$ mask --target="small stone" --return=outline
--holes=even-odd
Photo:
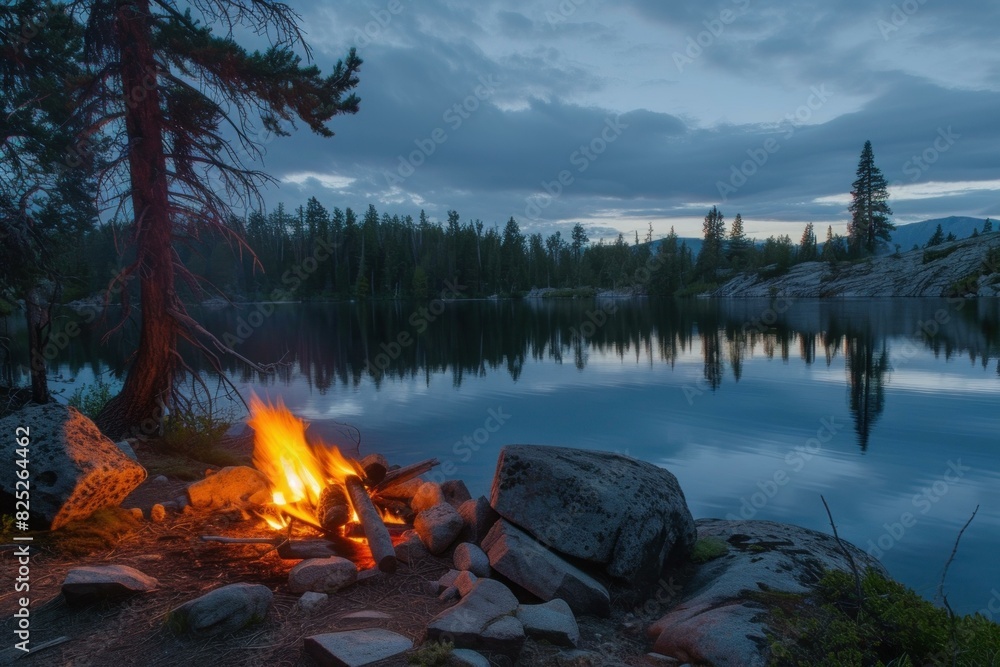
[[[141,508],[130,508],[127,510],[133,518],[140,521],[144,519],[144,515]]]
[[[440,601],[447,603],[456,602],[461,598],[461,594],[458,588],[454,586],[448,586],[438,597]]]
[[[164,521],[166,517],[166,508],[161,504],[154,504],[150,511],[150,520],[155,523],[159,523]]]
[[[681,664],[680,661],[675,658],[652,652],[648,652],[645,657],[647,664],[653,667],[677,667]]]
[[[164,475],[158,475],[151,480],[151,483],[160,485],[169,483],[169,479]]]
[[[422,558],[429,556],[429,552],[424,545],[416,531],[407,531],[403,534],[403,538],[395,547],[396,557],[401,562],[410,564]]]
[[[465,524],[460,536],[463,542],[469,542],[479,545],[499,518],[499,514],[491,506],[489,500],[482,496],[477,499],[464,502],[459,508],[459,512]]]
[[[452,651],[450,665],[457,667],[490,667],[490,662],[481,654],[470,649],[463,649],[459,648]]]
[[[138,459],[136,455],[134,450],[131,445],[127,440],[125,440],[115,443],[120,451],[134,461],[138,462]]]
[[[370,579],[378,577],[384,574],[377,568],[371,568],[364,570],[358,572],[357,581],[360,582]]]
[[[175,498],[172,502],[177,507],[177,511],[181,511],[190,504],[187,495],[182,495]]]
[[[458,577],[455,580],[452,585],[457,588],[460,593],[463,597],[469,593],[478,579],[476,575],[468,571],[462,571]]]
[[[464,481],[460,480],[450,480],[441,484],[441,491],[446,502],[447,502],[457,509],[465,502],[472,499],[471,495]]]
[[[574,615],[568,604],[564,600],[557,598],[543,604],[531,605],[520,604],[516,614],[517,618],[522,622],[526,634],[530,637],[547,641],[556,645],[575,648],[579,644],[580,634],[578,625]]]
[[[323,606],[325,606],[329,600],[328,594],[310,591],[306,591],[299,599],[297,604],[300,609],[307,613],[312,613]]]
[[[410,503],[410,505],[414,512],[419,513],[431,508],[446,501],[440,485],[432,482],[424,482],[419,488]]]
[[[384,629],[365,629],[316,635],[305,638],[305,651],[322,667],[360,667],[398,655],[413,648],[413,641],[401,635]]]
[[[464,525],[462,518],[452,506],[446,503],[441,503],[418,514],[414,522],[414,527],[423,543],[432,554],[437,555],[444,553],[457,537]]]
[[[117,600],[156,589],[159,583],[156,579],[128,566],[118,565],[76,567],[69,571],[62,585],[62,592],[68,604],[72,606],[84,605],[100,600]]]
[[[257,584],[238,583],[221,587],[176,608],[168,614],[168,624],[177,631],[189,633],[198,636],[210,636],[235,632],[253,623],[259,623],[265,618],[273,599],[273,592],[265,586]]]
[[[440,577],[437,583],[441,590],[450,586],[454,585],[457,578],[461,575],[461,571],[456,569],[451,569]]]
[[[481,548],[474,544],[470,543],[463,543],[456,546],[453,556],[455,568],[461,570],[467,570],[479,577],[489,577],[491,572],[491,568],[488,556]]]
[[[322,559],[310,559],[302,561],[289,572],[289,590],[294,593],[302,593],[309,591],[328,593],[334,593],[355,583],[357,579],[357,568],[354,563],[347,559],[339,557],[333,557]]]

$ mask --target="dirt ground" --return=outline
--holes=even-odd
[[[402,563],[394,575],[377,574],[333,595],[326,607],[307,615],[296,608],[297,596],[288,591],[287,573],[299,560],[283,560],[268,546],[209,543],[199,539],[203,534],[236,537],[271,537],[274,533],[258,518],[235,512],[189,512],[169,515],[162,524],[144,520],[106,546],[81,553],[79,549],[67,551],[68,540],[55,533],[37,535],[32,552],[30,586],[31,646],[36,647],[63,637],[67,640],[11,661],[15,611],[23,594],[14,592],[12,584],[0,590],[0,636],[5,637],[0,663],[26,667],[128,667],[219,666],[316,667],[316,663],[304,652],[303,639],[309,635],[374,626],[372,621],[349,621],[343,616],[360,610],[376,610],[392,616],[380,626],[407,636],[419,646],[428,621],[449,606],[427,591],[425,584],[435,581],[449,568],[449,560],[430,556],[409,565]],[[167,613],[180,604],[225,584],[240,582],[265,584],[274,592],[273,606],[264,622],[232,635],[202,639],[174,635],[163,622]],[[653,664],[644,655],[648,649],[639,627],[623,633],[623,612],[608,619],[581,618],[581,648],[599,656],[598,660],[567,660],[557,647],[529,640],[516,665],[624,666]],[[114,604],[103,603],[81,608],[69,607],[59,591],[67,572],[76,566],[103,564],[129,565],[159,580],[157,591]],[[181,479],[155,480],[153,474],[121,506],[143,508],[146,518],[153,503],[166,501],[182,494],[187,482]],[[18,571],[12,547],[0,549],[0,572]],[[141,445],[136,448],[141,463],[156,470],[153,451]],[[363,547],[352,556],[361,570],[372,566]],[[378,667],[408,665],[406,656],[377,663]],[[234,453],[248,456],[245,442],[230,445]],[[501,656],[489,656],[495,667],[512,664]]]

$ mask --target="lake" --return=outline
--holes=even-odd
[[[263,376],[226,361],[237,385],[263,397],[282,398],[289,408],[312,423],[311,432],[351,450],[356,427],[362,454],[379,451],[398,465],[437,456],[450,476],[464,479],[474,494],[487,494],[499,449],[507,443],[549,444],[618,452],[668,468],[679,479],[694,517],[767,518],[831,532],[820,495],[828,501],[841,536],[879,557],[893,576],[932,600],[959,531],[978,504],[980,510],[963,537],[945,588],[953,608],[963,613],[1000,608],[1000,416],[1000,300],[719,300],[661,301],[639,300],[486,301],[258,306],[197,313],[207,328],[252,360],[278,363],[275,373]],[[97,332],[86,330],[65,345],[52,369],[70,382],[66,394],[110,367],[120,368],[128,345],[101,346]],[[68,310],[55,330],[81,317]],[[15,353],[22,344],[14,321]]]

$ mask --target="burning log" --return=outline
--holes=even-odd
[[[352,504],[359,521],[363,527],[370,551],[376,564],[381,571],[388,573],[395,572],[397,564],[394,547],[389,533],[360,478],[355,475],[347,475],[344,482]]]
[[[388,472],[382,481],[375,485],[372,489],[373,493],[381,493],[384,495],[391,495],[386,491],[394,486],[404,483],[429,471],[440,463],[437,459],[429,459]]]
[[[365,474],[365,483],[370,487],[382,482],[388,472],[388,463],[386,458],[382,454],[374,453],[363,458],[359,463]]]
[[[322,529],[327,532],[333,533],[346,524],[351,519],[351,508],[346,490],[340,483],[334,483],[327,486],[321,493],[316,510],[316,516]]]

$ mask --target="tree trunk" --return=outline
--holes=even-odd
[[[176,355],[178,324],[170,313],[171,307],[178,304],[175,292],[172,242],[172,222],[169,215],[167,172],[163,141],[164,121],[160,105],[159,87],[150,31],[148,0],[119,0],[116,10],[115,25],[122,48],[120,72],[124,91],[126,128],[129,144],[129,164],[137,253],[136,260],[140,282],[141,320],[138,349],[121,392],[107,404],[97,419],[98,427],[113,439],[128,434],[150,434],[158,428],[164,405],[169,404],[172,384],[177,367]]]
[[[47,366],[43,351],[48,339],[47,329],[49,324],[49,316],[39,288],[36,287],[28,290],[25,296],[25,304],[28,335],[28,344],[30,364],[31,390],[31,399],[34,403],[43,404],[49,402],[49,394],[47,386]]]

